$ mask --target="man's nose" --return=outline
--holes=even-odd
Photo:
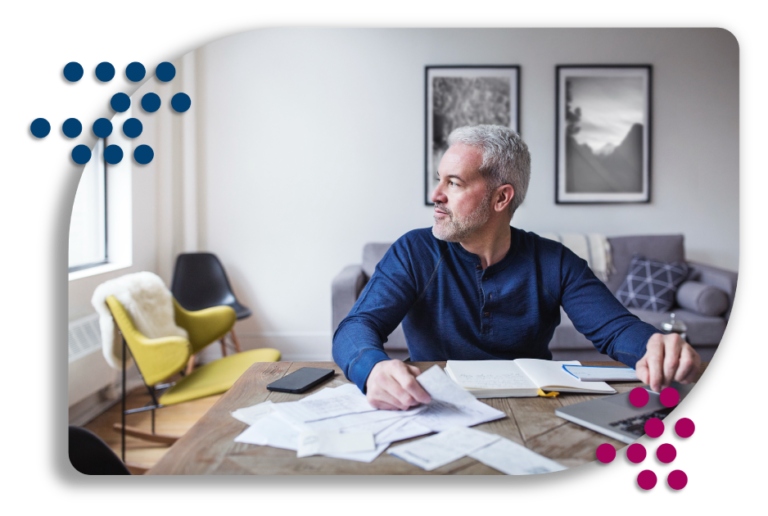
[[[434,203],[440,202],[441,203],[445,203],[447,199],[439,183],[434,189],[431,195],[430,200]]]

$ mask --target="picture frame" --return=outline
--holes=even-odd
[[[425,169],[424,173],[425,195],[425,205],[432,206],[430,196],[437,184],[437,168],[443,153],[447,150],[447,137],[453,129],[466,125],[490,124],[507,126],[516,131],[520,132],[520,65],[435,65],[425,67]]]
[[[555,198],[556,204],[649,203],[651,199],[651,135],[652,65],[599,65],[556,65],[556,131]]]

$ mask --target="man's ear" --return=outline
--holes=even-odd
[[[510,184],[506,184],[497,188],[493,208],[497,212],[501,212],[507,210],[509,207],[515,194],[514,189]]]

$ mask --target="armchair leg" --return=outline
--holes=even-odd
[[[234,328],[229,332],[231,336],[237,353],[240,353],[241,351],[240,345],[235,333]]]
[[[173,444],[180,438],[177,436],[173,436],[148,432],[135,427],[125,426],[119,423],[113,423],[113,430],[124,435],[135,437],[146,441],[165,444]]]
[[[195,364],[195,355],[191,355],[189,359],[186,369],[185,374],[188,375],[193,371]]]
[[[222,356],[225,357],[227,356],[226,345],[225,341],[225,337],[222,337],[219,342],[220,342],[221,349],[222,353]]]

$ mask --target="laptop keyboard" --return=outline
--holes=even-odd
[[[622,430],[638,437],[645,435],[644,427],[645,423],[650,419],[655,417],[662,420],[672,411],[674,407],[670,407],[656,411],[613,422],[608,424],[611,427]]]

